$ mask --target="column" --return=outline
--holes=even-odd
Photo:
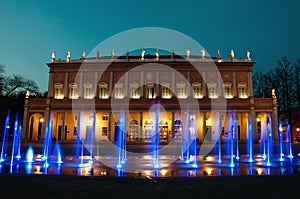
[[[156,71],[156,97],[161,97],[159,92],[160,82],[159,75],[159,71]]]
[[[64,96],[66,97],[68,93],[68,72],[65,73],[64,87]]]
[[[190,97],[191,88],[190,90],[191,86],[190,75],[190,71],[187,71],[187,81],[188,81],[186,85],[187,87],[187,97]]]
[[[109,97],[113,96],[112,95],[112,91],[113,81],[113,73],[111,70],[110,74],[109,85]]]
[[[203,98],[207,96],[206,91],[206,87],[207,83],[206,85],[206,79],[205,74],[206,76],[205,71],[203,71],[202,74],[203,81],[202,82],[202,92]]]
[[[144,71],[141,71],[140,74],[140,78],[141,76],[140,81],[140,97],[143,97],[143,93],[145,85],[144,84]]]
[[[54,75],[51,71],[49,75],[48,86],[48,92],[47,97],[53,97],[53,85],[54,87],[53,83]]]
[[[258,132],[256,122],[256,117],[254,104],[254,100],[252,97],[250,100],[250,116],[252,124],[252,129],[253,141],[257,141],[258,139]]]
[[[108,130],[107,137],[108,141],[111,141],[111,112],[108,112]]]
[[[175,87],[176,83],[175,78],[175,71],[172,71],[171,74],[171,85],[172,97],[175,97],[173,96],[177,94],[177,93],[175,89],[176,89],[176,85]]]
[[[171,121],[172,119],[171,123],[172,127],[171,125],[171,135],[169,135],[170,139],[169,141],[170,141],[174,138],[173,134],[174,136],[174,127],[175,113],[173,112],[171,112],[172,116],[171,114]]]
[[[62,136],[61,134],[62,138],[62,139],[60,140],[65,141],[66,134],[65,129],[65,112],[63,112],[61,117],[62,121]]]
[[[28,141],[28,136],[29,128],[28,130],[29,118],[29,109],[28,111],[29,107],[28,109],[29,105],[28,107],[29,102],[29,98],[25,98],[24,112],[23,117],[23,122],[22,135],[22,139],[26,141]],[[5,126],[4,128],[6,128]]]
[[[98,72],[95,72],[94,79],[94,84],[93,88],[94,92],[94,97],[97,97],[97,93],[98,81]]]
[[[79,74],[79,78],[78,93],[78,97],[81,98],[82,97],[82,93],[83,81],[83,72],[80,72]]]
[[[271,117],[272,121],[272,126],[273,138],[274,140],[278,140],[278,113],[277,102],[276,98],[273,98],[273,104],[272,119]]]
[[[253,88],[252,75],[252,71],[249,71],[248,74],[248,97],[252,97],[253,95]]]
[[[237,72],[233,71],[232,76],[233,80],[232,78],[233,84],[233,97],[236,97],[237,96],[237,92],[236,88],[237,90],[236,85],[236,73]]]
[[[126,98],[128,95],[130,98],[130,94],[128,94],[128,72],[126,72],[125,75],[125,79],[124,92],[124,97]]]
[[[143,133],[143,116],[142,112],[138,113],[140,114],[140,118],[139,125],[140,126],[139,130],[140,136],[139,137],[139,141],[143,141],[144,136]]]
[[[203,137],[203,141],[205,139],[206,125],[206,112],[203,112],[203,122],[202,120],[203,124],[203,128],[202,131]]]
[[[222,79],[220,72],[217,73],[218,79],[218,86],[217,84],[218,92],[218,98],[223,97],[222,94],[223,93],[222,90],[223,86],[221,82],[221,77]]]

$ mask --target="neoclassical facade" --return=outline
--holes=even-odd
[[[120,130],[126,134],[126,143],[147,143],[153,141],[153,136],[158,132],[160,143],[169,143],[175,139],[179,140],[188,135],[196,136],[200,142],[213,140],[221,134],[222,139],[227,139],[235,129],[239,140],[247,140],[251,134],[254,140],[258,141],[265,138],[266,129],[269,120],[275,140],[277,136],[278,122],[276,96],[272,98],[253,98],[252,69],[255,63],[251,61],[248,51],[246,59],[235,59],[232,51],[229,59],[224,59],[219,56],[215,57],[199,56],[191,56],[190,52],[183,56],[175,55],[173,51],[170,55],[146,54],[144,50],[141,56],[128,54],[117,57],[113,56],[99,57],[98,53],[93,57],[86,58],[84,52],[79,60],[71,60],[69,52],[66,60],[56,60],[53,53],[51,62],[47,64],[49,68],[48,98],[36,98],[26,97],[24,108],[23,130],[22,139],[29,141],[42,140],[45,133],[47,124],[51,123],[52,136],[60,141],[71,142],[81,139],[91,139],[95,141],[116,141]]]

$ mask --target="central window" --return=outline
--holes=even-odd
[[[146,87],[146,95],[147,99],[154,99],[155,98],[154,93],[154,84],[152,83],[148,83]]]
[[[193,92],[193,98],[194,98],[198,99],[203,97],[201,94],[201,84],[202,83],[196,82],[192,84]]]
[[[231,89],[231,85],[233,84],[226,82],[228,83],[224,83],[224,98],[228,98],[226,99],[232,98]]]
[[[131,83],[130,84],[130,98],[135,99],[139,99],[140,97],[139,92],[138,94],[138,89],[139,85],[135,82]]]
[[[108,84],[106,83],[102,83],[100,84],[99,85],[99,90],[100,88],[99,93],[99,98],[102,99],[108,99],[107,90]]]
[[[247,98],[246,89],[246,84],[242,82],[243,83],[240,83],[238,84],[239,98]]]
[[[58,83],[56,84],[55,85],[55,97],[54,95],[55,99],[63,99],[64,98],[63,89],[63,84],[59,83]]]
[[[89,83],[85,83],[84,86],[84,98],[87,99],[92,99],[93,98],[92,87],[93,89],[93,84],[92,84],[88,82]]]

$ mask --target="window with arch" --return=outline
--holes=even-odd
[[[55,90],[54,97],[56,99],[63,99],[64,97],[63,88],[63,84],[59,83],[56,83],[54,86]]]
[[[139,135],[139,124],[137,120],[131,120],[129,124],[129,142],[134,142],[139,141],[140,136]]]
[[[104,83],[100,83],[99,86],[99,98],[102,99],[108,99],[107,88],[108,90],[108,84],[103,82]]]
[[[181,99],[185,99],[187,98],[186,91],[186,84],[182,82],[176,84],[177,90],[177,98]]]
[[[135,82],[131,83],[130,84],[130,98],[133,99],[139,99],[140,97],[140,95],[138,91],[139,87],[139,84]]]
[[[229,99],[231,99],[233,97],[232,94],[232,84],[228,82],[225,82],[223,86],[224,90],[224,98]]]
[[[154,89],[154,83],[147,83],[146,86],[146,95],[147,99],[154,99],[155,98]]]
[[[84,98],[87,99],[93,99],[94,95],[93,94],[93,84],[89,82],[88,82],[84,84]]]
[[[201,91],[202,86],[201,88],[201,86],[202,84],[198,82],[196,82],[192,84],[193,92],[193,98],[194,98],[198,99],[203,97]]]
[[[170,99],[171,97],[170,92],[170,88],[169,90],[170,84],[168,83],[162,83],[161,86],[162,92],[162,96],[160,96],[164,99]]]
[[[216,83],[215,82],[211,82],[207,84],[208,90],[208,97],[213,99],[216,98],[217,98],[216,91]]]
[[[247,84],[243,82],[242,82],[238,84],[238,91],[239,93],[238,94],[239,98],[247,98],[247,95],[246,90]]]
[[[77,99],[78,97],[78,84],[76,83],[73,83],[69,84],[69,98],[72,99]]]
[[[114,93],[116,95],[114,95],[116,99],[123,99],[124,98],[123,89],[123,84],[118,82],[118,83],[115,84]]]

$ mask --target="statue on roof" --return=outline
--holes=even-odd
[[[67,56],[67,60],[70,60],[71,54],[71,53],[68,49]]]
[[[155,53],[156,55],[156,59],[159,59],[159,50],[157,49]]]
[[[52,51],[51,60],[51,62],[54,62],[56,57],[56,55],[54,51]]]
[[[203,49],[202,48],[201,53],[202,58],[206,57],[205,56],[205,50]]]
[[[272,98],[276,98],[275,89],[273,87],[272,92]]]
[[[250,60],[251,60],[250,56],[250,52],[251,51],[247,50],[246,55],[247,55],[247,59]]]
[[[96,58],[99,59],[100,54],[98,49],[96,52]]]
[[[172,48],[171,53],[171,58],[174,58],[174,50]]]
[[[26,91],[25,98],[29,98],[30,94],[30,90],[28,88]]]
[[[141,54],[141,59],[144,59],[145,51],[146,50],[142,49]]]
[[[191,57],[190,56],[190,50],[188,49],[187,48],[186,53],[187,58]]]
[[[114,58],[114,49],[112,49],[111,53],[111,57]]]
[[[85,59],[85,51],[82,51],[82,59]]]
[[[129,51],[127,49],[126,54],[126,59],[130,58],[129,57]]]
[[[234,51],[232,49],[230,52],[230,56],[233,61],[235,54],[234,56]]]
[[[220,50],[218,48],[217,54],[217,58],[220,59]]]

